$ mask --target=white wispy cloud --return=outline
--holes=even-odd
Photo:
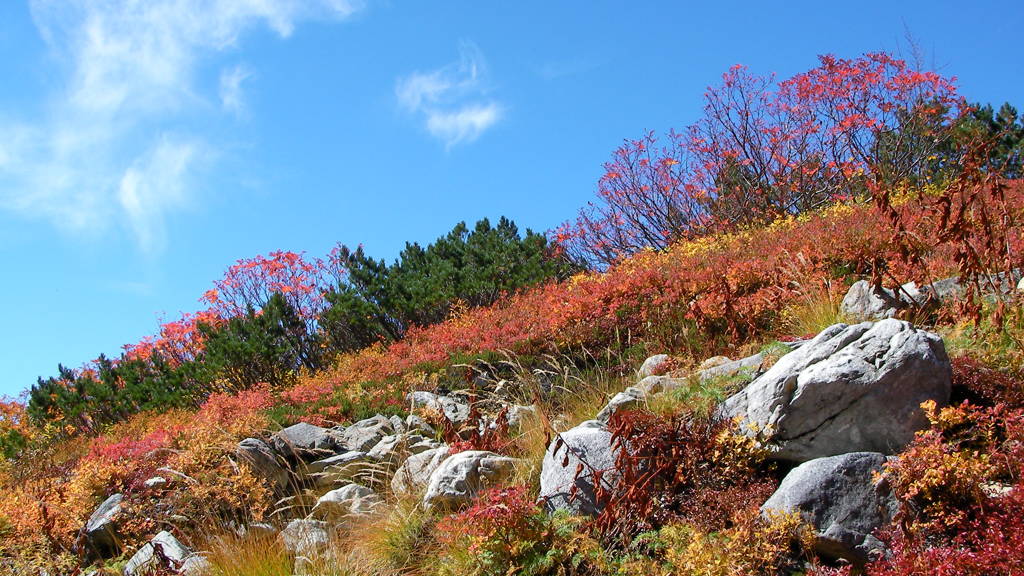
[[[239,65],[232,68],[221,71],[219,92],[222,108],[226,111],[240,117],[245,115],[246,111],[246,104],[244,98],[242,83],[253,76],[253,72],[247,66]]]
[[[431,71],[418,71],[398,79],[395,90],[398,105],[406,111],[421,117],[428,132],[445,143],[446,147],[476,140],[481,134],[501,120],[505,109],[500,103],[487,97],[488,92],[486,63],[478,47],[471,42],[464,42],[460,47],[460,58],[455,62]]]
[[[243,35],[251,29],[268,28],[281,37],[289,37],[300,22],[313,19],[343,19],[362,8],[358,0],[30,0],[34,23],[51,52],[51,62],[63,78],[59,89],[39,99],[47,103],[36,117],[0,117],[0,208],[30,217],[47,219],[62,231],[73,233],[102,233],[113,227],[126,228],[144,251],[157,251],[165,244],[165,214],[188,204],[190,178],[196,174],[197,152],[209,146],[199,129],[188,129],[187,115],[209,109],[210,99],[220,99],[220,110],[235,115],[244,113],[243,84],[253,73],[244,65],[221,71],[218,87],[209,89],[198,80],[207,56],[237,48]]]
[[[118,198],[120,205],[127,215],[140,246],[144,251],[153,252],[162,249],[166,237],[164,227],[164,213],[180,207],[186,202],[187,178],[200,146],[190,141],[178,141],[165,136],[123,173],[118,188]]]

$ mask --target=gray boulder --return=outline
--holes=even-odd
[[[790,471],[777,490],[762,506],[762,514],[768,516],[773,512],[798,512],[805,522],[813,526],[816,552],[830,559],[844,559],[859,567],[884,552],[884,544],[873,535],[877,530],[891,523],[899,505],[887,481],[881,476],[877,481],[874,475],[882,473],[886,458],[883,454],[871,452],[857,452],[807,461]]]
[[[514,472],[517,460],[485,451],[465,451],[452,455],[444,460],[431,474],[423,500],[425,507],[446,510],[456,509],[468,503],[484,488],[498,484],[511,478]]]
[[[163,569],[169,569],[180,570],[192,554],[192,551],[180,543],[173,535],[166,531],[161,531],[133,555],[126,564],[123,572],[125,576],[139,576]],[[167,561],[162,564],[161,560]]]
[[[418,434],[404,433],[387,436],[383,439],[372,449],[367,453],[368,457],[383,463],[396,466],[406,459],[409,455],[440,447],[442,443]]]
[[[432,437],[436,435],[434,428],[421,417],[415,414],[411,414],[406,417],[405,423],[407,431],[420,433],[424,435]]]
[[[384,501],[372,489],[356,484],[350,484],[341,488],[328,492],[319,498],[312,510],[313,515],[331,522],[338,522],[349,516],[369,514]]]
[[[515,429],[519,429],[525,424],[532,421],[540,415],[540,408],[536,405],[517,405],[515,404],[508,407],[507,420],[509,427]]]
[[[296,556],[315,557],[328,548],[330,541],[327,522],[308,519],[297,519],[291,521],[280,533],[278,537],[285,549]]]
[[[647,395],[641,387],[629,387],[625,390],[617,394],[609,400],[608,404],[597,414],[596,420],[602,424],[607,425],[612,416],[620,411],[633,410],[642,407],[645,403]],[[651,378],[660,378],[655,376],[650,377]]]
[[[549,510],[565,509],[575,514],[592,515],[599,513],[602,507],[596,499],[593,470],[601,474],[602,488],[614,490],[618,480],[615,468],[615,452],[612,447],[612,436],[605,426],[596,421],[588,421],[562,433],[551,443],[544,457],[540,477],[540,499]],[[582,462],[585,470],[577,477],[576,470]]]
[[[951,367],[942,340],[935,334],[915,329],[907,322],[888,319],[878,322],[853,325],[837,324],[825,330],[810,342],[783,357],[768,371],[720,406],[718,417],[737,420],[746,434],[760,438],[776,459],[797,462],[856,451],[870,451],[892,454],[901,450],[913,439],[914,433],[929,425],[919,405],[928,399],[945,406],[950,396]]]
[[[313,459],[337,452],[342,444],[340,434],[333,430],[316,426],[305,422],[301,422],[278,431],[271,438],[270,443],[274,450],[281,454],[308,460]]]
[[[884,288],[874,288],[868,280],[861,280],[854,283],[844,297],[840,306],[840,311],[844,316],[855,319],[869,320],[873,319],[892,318],[900,310],[907,306],[907,302],[891,290]]]
[[[408,428],[405,420],[400,417],[396,415],[391,415],[389,419],[392,425],[392,428],[396,434],[401,434],[407,432]]]
[[[666,354],[658,354],[649,357],[643,362],[637,372],[638,381],[642,379],[655,374],[655,373],[661,365],[669,360],[669,356]]]
[[[718,379],[739,377],[747,375],[751,378],[759,373],[764,362],[765,358],[763,354],[758,353],[747,357],[736,360],[729,360],[704,367],[698,371],[697,376],[701,382],[707,382]]]
[[[444,445],[410,456],[398,469],[392,477],[391,484],[392,491],[400,496],[417,494],[426,488],[429,482],[431,475],[449,455],[449,447]]]
[[[412,409],[423,408],[436,411],[443,413],[454,425],[459,426],[468,421],[469,417],[470,409],[469,405],[448,396],[440,395],[429,392],[421,391],[414,391],[407,394],[406,399],[410,404]]]
[[[251,468],[254,473],[269,483],[276,492],[281,493],[287,490],[291,480],[291,472],[283,466],[278,456],[265,441],[255,438],[248,438],[241,441],[236,449],[235,454],[238,460]]]
[[[689,379],[676,377],[662,376],[649,376],[639,381],[635,386],[628,388],[627,391],[631,389],[642,393],[645,397],[651,395],[658,394],[689,386]]]
[[[851,318],[868,320],[893,317],[900,310],[914,306],[929,306],[951,301],[961,297],[965,294],[965,289],[957,277],[951,277],[920,285],[914,282],[905,283],[897,290],[886,288],[875,289],[869,281],[861,280],[853,284],[841,303],[840,312]],[[986,275],[981,277],[982,290],[987,291],[990,298],[997,298],[1013,293],[1019,270],[1014,270],[1009,274],[1004,272]]]
[[[83,532],[86,555],[91,558],[109,558],[118,554],[119,540],[116,521],[121,509],[121,504],[123,500],[123,495],[119,493],[110,496],[94,511],[86,523]]]
[[[213,567],[207,558],[198,554],[194,554],[186,559],[179,569],[180,576],[207,576]]]
[[[761,367],[765,360],[764,355],[759,353],[751,356],[736,360],[730,360],[726,357],[720,356],[709,359],[702,363],[700,369],[689,376],[683,378],[664,376],[649,376],[641,380],[635,387],[648,395],[662,393],[689,386],[694,382],[705,383],[724,378],[735,378],[740,381],[751,380],[761,371]]]
[[[306,469],[306,477],[311,479],[316,487],[323,488],[339,485],[374,477],[378,475],[378,467],[376,461],[366,453],[354,451],[350,451],[310,463]]]
[[[341,433],[343,446],[350,451],[367,452],[385,437],[396,432],[390,419],[380,414],[371,418],[365,419],[351,425]]]
[[[305,470],[309,476],[315,475],[329,469],[346,465],[350,463],[369,459],[368,455],[364,452],[352,451],[348,451],[333,456],[315,461],[306,465]]]

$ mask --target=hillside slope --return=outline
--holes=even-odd
[[[967,250],[1021,257],[1020,227],[1001,230],[1003,245],[986,252],[985,228],[966,217],[958,234],[935,235],[949,224],[939,207],[945,191],[899,200],[899,225],[872,205],[841,205],[742,232],[713,236],[635,255],[600,273],[589,273],[506,296],[493,305],[461,311],[439,325],[411,329],[402,340],[342,355],[326,371],[298,373],[295,385],[213,394],[200,408],[138,414],[96,436],[37,437],[15,458],[4,462],[0,479],[0,563],[15,574],[70,574],[94,563],[100,573],[120,573],[140,549],[158,564],[181,541],[206,559],[189,561],[189,570],[215,574],[345,574],[588,573],[713,574],[829,571],[838,558],[861,563],[885,547],[894,555],[868,567],[871,574],[931,573],[948,564],[963,573],[1010,574],[1021,557],[1021,478],[1024,313],[1011,289],[1008,298],[963,264]],[[780,342],[803,341],[841,320],[839,301],[854,280],[875,277],[892,287],[914,280],[919,285],[963,273],[960,291],[898,311],[943,349],[929,356],[947,390],[902,398],[898,409],[913,411],[912,428],[865,444],[779,457],[780,420],[765,421],[716,406],[756,377],[763,384],[808,349]],[[862,475],[889,470],[893,502],[902,502],[894,529],[862,533],[853,548],[844,535],[841,554],[813,534],[821,519],[793,514],[762,519],[758,510],[796,464],[864,450],[900,455],[886,464],[853,465]],[[844,375],[849,385],[883,381],[898,390],[908,361],[876,351],[868,355],[894,377]],[[1024,187],[1017,183],[1001,191],[1010,222],[1021,222]],[[544,507],[577,510],[588,497],[595,519],[547,513]],[[668,374],[637,389],[635,371],[651,353],[668,353],[643,365],[642,374]],[[604,441],[603,466],[565,447],[594,447]],[[567,491],[564,507],[552,505],[552,486],[584,485]],[[849,421],[906,419],[870,411]],[[613,438],[630,446],[626,458],[615,457]],[[846,486],[834,493],[839,501],[860,489]],[[1014,262],[985,260],[993,272]],[[724,367],[720,354],[747,360]],[[864,436],[845,428],[829,437]],[[143,547],[158,532],[162,545]]]

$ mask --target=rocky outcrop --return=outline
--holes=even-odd
[[[745,432],[759,437],[775,458],[799,463],[816,458],[858,451],[872,451],[891,454],[903,449],[913,438],[915,432],[929,425],[919,405],[930,399],[943,406],[949,400],[951,369],[941,338],[934,334],[915,329],[907,322],[889,319],[874,323],[868,322],[851,326],[838,324],[828,328],[811,341],[780,359],[773,367],[741,391],[725,401],[718,412],[720,417],[737,420]]]
[[[383,503],[383,499],[371,489],[357,484],[350,484],[341,488],[328,492],[319,498],[312,511],[314,516],[336,523],[343,520],[347,517],[369,514],[377,507]]]
[[[421,417],[414,414],[410,414],[405,418],[406,431],[420,433],[427,436],[435,436],[435,429]]]
[[[341,445],[348,451],[367,452],[385,437],[395,433],[394,427],[390,419],[382,415],[378,415],[352,424],[341,433],[342,440]]]
[[[840,307],[840,312],[848,318],[868,320],[894,317],[898,311],[908,306],[909,296],[903,292],[896,294],[891,289],[873,287],[869,281],[861,280],[854,283],[843,298]]]
[[[840,307],[840,312],[850,318],[861,320],[870,320],[894,317],[901,310],[913,307],[927,307],[951,301],[961,297],[965,294],[965,289],[957,277],[951,277],[920,285],[914,282],[903,284],[897,290],[875,287],[865,279],[854,283],[844,297]],[[1016,286],[1018,281],[1024,283],[1019,270],[1014,270],[1008,274],[1004,272],[982,276],[981,289],[988,292],[990,298],[999,298],[1021,289]]]
[[[338,431],[317,426],[305,422],[301,422],[278,431],[271,437],[270,444],[274,450],[280,454],[308,460],[334,453],[339,450],[342,445],[342,440]]]
[[[883,470],[887,457],[881,453],[857,452],[807,461],[789,472],[777,490],[760,508],[767,517],[773,511],[788,513],[797,511],[807,523],[813,527],[816,552],[827,558],[846,560],[858,566],[883,553],[884,545],[874,535],[877,530],[889,524],[897,511],[897,501],[884,477],[876,478]]]
[[[391,482],[392,491],[397,495],[407,495],[416,494],[424,490],[429,482],[431,475],[449,455],[449,449],[446,445],[410,456],[398,469],[393,476]]]
[[[525,424],[537,418],[540,414],[540,408],[536,405],[512,405],[508,407],[507,420],[509,426],[514,429],[519,429]]]
[[[235,451],[235,455],[239,462],[249,466],[256,475],[262,478],[278,493],[284,492],[289,486],[291,479],[291,475],[288,469],[284,467],[277,454],[265,441],[255,438],[248,438],[241,441]]]
[[[446,510],[454,510],[468,503],[484,488],[498,484],[511,478],[517,462],[515,459],[490,452],[474,450],[456,453],[443,460],[431,474],[423,500],[425,507]]]
[[[306,478],[312,481],[313,485],[319,488],[327,488],[356,481],[376,474],[377,464],[375,460],[365,453],[354,451],[350,451],[310,463],[306,468]]]
[[[596,420],[603,425],[607,425],[613,415],[621,411],[628,410],[633,410],[643,406],[648,394],[638,387],[630,387],[625,390],[617,394],[609,400],[608,404],[597,414]]]
[[[602,506],[596,499],[593,470],[602,473],[602,482],[607,489],[614,489],[617,479],[615,471],[615,456],[612,446],[612,434],[598,421],[588,421],[562,433],[549,446],[543,460],[540,478],[540,498],[549,510],[565,509],[577,514],[591,515],[599,512]],[[577,475],[577,469],[581,463],[584,467],[584,472]]]
[[[411,454],[415,454],[439,447],[441,443],[419,434],[405,433],[385,437],[372,449],[366,455],[380,462],[396,466],[406,459]]]
[[[410,403],[412,409],[423,408],[440,412],[446,416],[451,422],[457,426],[464,424],[469,418],[470,408],[468,404],[458,401],[451,397],[423,391],[413,391],[406,396],[406,400]]]
[[[122,493],[110,495],[92,514],[83,529],[83,542],[86,555],[91,558],[109,558],[117,555],[119,547],[119,538],[117,532],[117,521],[123,499]]]

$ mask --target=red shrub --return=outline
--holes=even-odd
[[[536,541],[545,524],[542,519],[543,513],[525,485],[506,488],[493,488],[482,492],[475,503],[466,510],[442,519],[437,526],[442,540],[449,544],[462,544],[461,539],[467,539],[470,552],[475,553],[486,551],[509,557],[518,553],[515,549],[517,544]]]
[[[952,382],[954,390],[973,401],[993,405],[999,403],[1003,403],[1011,407],[1024,408],[1024,375],[1012,374],[991,368],[969,356],[960,356],[952,359]]]
[[[729,527],[735,512],[758,506],[773,488],[760,479],[757,467],[762,459],[753,444],[730,434],[730,423],[685,415],[665,416],[641,410],[614,413],[609,424],[616,453],[615,469],[620,478],[614,483],[603,482],[604,471],[589,470],[584,462],[577,474],[593,476],[593,485],[598,487],[595,498],[604,506],[595,520],[596,526],[610,543],[620,545],[628,544],[639,533],[660,527],[674,520],[683,519],[712,531]],[[706,510],[702,505],[717,506],[714,511]]]

